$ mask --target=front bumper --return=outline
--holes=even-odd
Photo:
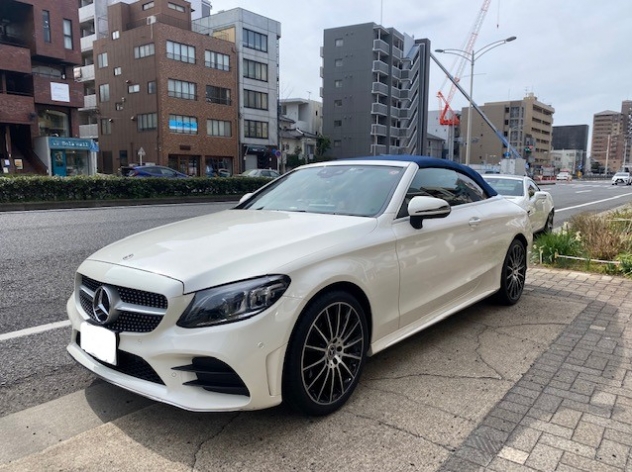
[[[117,348],[118,366],[113,366],[99,360],[80,348],[81,326],[90,318],[80,304],[76,290],[67,302],[67,311],[72,327],[71,341],[67,348],[71,356],[82,365],[107,381],[138,394],[191,411],[227,411],[260,409],[275,406],[281,402],[281,377],[287,343],[300,308],[300,300],[283,297],[270,309],[248,320],[207,328],[185,329],[175,325],[194,295],[182,295],[181,283],[158,275],[91,261],[82,265],[79,270],[85,275],[103,283],[117,284],[141,290],[161,288],[160,293],[166,294],[169,304],[163,319],[154,330],[144,333],[122,332],[117,335]],[[190,369],[193,359],[214,359],[230,368],[232,376],[240,379],[247,390],[236,393],[220,393],[201,386],[198,375]]]

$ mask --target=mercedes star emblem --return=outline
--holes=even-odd
[[[118,316],[118,312],[115,307],[116,295],[110,287],[102,285],[97,288],[94,294],[93,302],[92,306],[95,319],[97,322],[103,325],[113,323]]]

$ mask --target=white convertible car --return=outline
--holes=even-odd
[[[327,415],[342,406],[355,390],[366,358],[490,295],[506,305],[518,302],[523,291],[532,232],[527,212],[500,196],[475,171],[447,161],[416,156],[385,156],[312,164],[295,169],[247,196],[233,209],[164,226],[123,239],[94,253],[79,266],[67,310],[73,328],[68,351],[75,360],[107,381],[153,399],[193,411],[251,410],[271,407],[284,401],[308,415]]]
[[[555,210],[553,199],[549,192],[543,190],[530,178],[525,176],[505,175],[484,175],[485,180],[501,195],[517,204],[528,212],[534,233],[547,233],[553,230]]]

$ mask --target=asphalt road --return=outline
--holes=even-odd
[[[72,283],[75,269],[91,253],[109,243],[131,234],[157,226],[231,207],[231,203],[208,203],[155,206],[19,212],[0,213],[0,341],[0,417],[82,389],[96,381],[94,376],[75,365],[66,354],[65,347],[68,340],[68,329],[63,327],[55,329],[54,323],[66,322],[65,303],[72,290]],[[542,187],[553,194],[556,207],[556,226],[581,211],[605,211],[632,201],[632,187],[614,187],[606,182],[572,182]],[[38,327],[43,327],[40,333],[25,331]]]

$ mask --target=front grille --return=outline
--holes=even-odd
[[[112,365],[104,362],[90,355],[94,360],[107,367],[120,373],[143,380],[158,384],[164,385],[164,383],[160,377],[152,367],[143,359],[139,356],[117,349],[117,365]],[[76,336],[76,341],[79,346],[81,346],[81,339],[79,331]]]
[[[187,382],[183,385],[200,387],[208,391],[227,394],[250,396],[248,389],[237,373],[227,364],[217,359],[210,357],[197,357],[192,359],[192,363],[190,365],[174,367],[173,370],[191,372],[196,374],[197,380]]]
[[[142,312],[147,311],[166,310],[168,305],[167,298],[163,295],[139,290],[116,286],[109,286],[116,290],[121,301],[125,304],[134,305],[135,311],[120,309],[119,315],[114,322],[102,326],[112,331],[121,332],[148,333],[157,328],[164,316],[160,314]],[[81,306],[84,311],[93,321],[98,322],[93,310],[93,294],[102,283],[82,275],[82,284],[90,293],[81,289],[79,295],[79,299]]]
[[[139,290],[116,286],[111,286],[116,289],[122,302],[154,308],[167,309],[168,305],[167,298],[163,295]],[[82,275],[82,284],[93,292],[100,286],[104,284],[88,277]]]

